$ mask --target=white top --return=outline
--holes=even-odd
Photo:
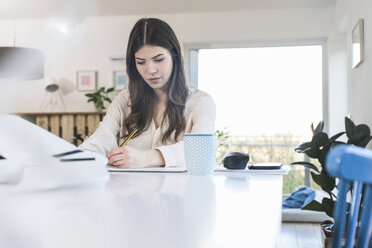
[[[129,106],[129,91],[123,89],[110,105],[104,118],[95,132],[78,147],[82,149],[100,153],[106,155],[111,149],[116,147],[123,142],[122,138],[126,132],[124,122],[131,110]],[[171,141],[162,142],[162,133],[167,129],[168,125],[166,120],[162,126],[156,128],[153,120],[149,129],[140,135],[128,141],[126,145],[142,150],[157,149],[162,153],[165,161],[165,166],[185,166],[183,146],[183,134],[179,135],[179,140],[177,143],[174,138],[174,132],[171,137]],[[187,99],[184,114],[186,122],[186,126],[185,133],[215,133],[215,123],[216,109],[214,101],[209,94],[197,89],[191,89]]]

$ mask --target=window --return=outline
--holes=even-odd
[[[211,94],[216,103],[217,111],[216,128],[220,130],[226,128],[230,133],[234,151],[242,151],[250,154],[253,162],[280,162],[287,164],[296,161],[304,161],[304,155],[295,153],[294,147],[301,143],[309,140],[312,134],[310,128],[311,122],[315,125],[323,119],[322,106],[323,50],[322,45],[302,45],[300,46],[240,48],[206,49],[190,50],[189,57],[190,79],[198,88]],[[284,178],[284,193],[288,194],[302,185],[311,185],[309,174],[301,166]]]

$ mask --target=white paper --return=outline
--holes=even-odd
[[[6,159],[2,159],[1,161],[0,159],[0,184],[15,184],[19,183],[22,179],[23,175],[23,168],[20,164],[13,161],[10,161]]]
[[[17,116],[7,115],[0,115],[0,153],[5,159],[1,160],[0,167],[0,184],[17,184],[14,191],[45,190],[84,185],[101,185],[107,182],[109,177],[106,167],[107,161],[106,157],[97,153],[86,151],[60,157],[53,157],[53,155],[77,150],[77,147],[70,143],[32,123]],[[63,162],[59,159],[75,159],[78,158],[94,158],[94,160],[66,162]]]
[[[74,145],[68,142],[40,127],[20,117],[12,115],[0,115],[0,155],[10,160],[19,162],[30,165],[37,164],[44,162],[48,162],[52,155],[77,149]]]

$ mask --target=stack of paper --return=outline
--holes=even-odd
[[[102,155],[86,151],[81,151],[75,146],[30,122],[16,116],[8,115],[0,115],[0,153],[5,159],[0,159],[0,184],[17,184],[16,188],[24,190],[37,190],[50,189],[83,185],[103,184],[107,182],[109,177],[106,167],[107,159]]]

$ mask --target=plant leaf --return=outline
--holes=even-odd
[[[359,142],[358,146],[365,148],[369,142],[372,138],[372,136],[368,136],[370,137],[367,137],[363,140],[360,142]]]
[[[364,133],[357,133],[353,135],[354,136],[349,137],[349,139],[347,143],[350,144],[357,145],[357,147],[359,143],[363,141],[370,136]]]
[[[334,201],[332,199],[328,198],[327,199],[326,197],[322,199],[322,206],[325,212],[328,216],[333,218]]]
[[[313,200],[300,209],[305,210],[310,210],[322,212],[324,211],[323,208],[322,204],[315,200]]]
[[[322,132],[320,133],[318,133],[314,135],[311,142],[312,144],[312,148],[319,148],[327,144],[327,143],[329,139],[328,140],[328,135],[326,133]]]
[[[303,165],[303,166],[308,168],[314,170],[319,173],[319,169],[314,165],[311,163],[303,161],[298,161],[300,162],[294,162],[289,165]]]
[[[111,103],[112,102],[110,98],[106,97],[104,97],[104,101],[105,100]]]
[[[334,146],[341,144],[347,144],[345,142],[339,141],[335,141],[333,145]]]
[[[97,107],[98,108],[102,108],[103,107],[103,103],[101,99],[99,99],[95,102]]]
[[[321,133],[323,131],[324,127],[324,121],[322,121],[324,120],[320,121],[314,131],[315,133],[316,134]]]
[[[311,148],[311,142],[307,142],[303,143],[299,145],[295,148],[295,151],[299,153],[303,153],[306,149]]]
[[[334,189],[335,185],[335,179],[331,177],[322,170],[323,171],[319,174],[315,174],[314,172],[311,172],[312,180],[313,178],[314,182],[318,184],[323,190],[327,192],[331,192]]]
[[[108,88],[106,92],[106,93],[110,93],[114,91],[115,88],[113,87],[109,88]]]
[[[349,138],[354,135],[356,131],[356,127],[354,123],[347,117],[345,117],[345,128],[348,139]]]
[[[338,133],[333,136],[329,139],[329,143],[331,143],[335,141],[341,136],[344,134],[345,134],[345,132],[341,132],[339,133]]]
[[[305,150],[304,149],[304,153],[308,156],[312,158],[316,158],[318,157],[319,149],[317,148],[313,149],[315,148],[310,148]]]
[[[356,133],[364,133],[368,135],[369,137],[370,133],[370,129],[367,125],[363,124],[359,124],[361,125],[357,125],[356,128]]]

